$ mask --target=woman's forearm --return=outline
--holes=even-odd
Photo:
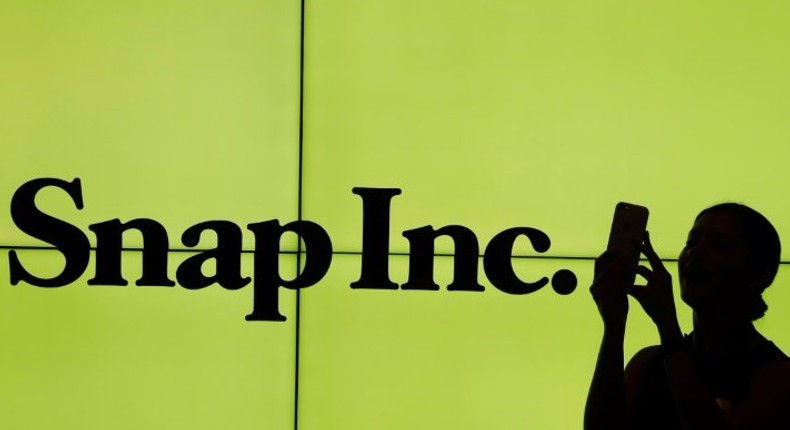
[[[626,409],[624,383],[624,356],[623,345],[625,330],[625,324],[621,326],[605,328],[592,381],[586,402],[584,418],[584,430],[591,430],[604,429],[619,430],[625,428]]]

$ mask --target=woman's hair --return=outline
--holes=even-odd
[[[781,250],[780,239],[773,225],[761,214],[755,210],[742,204],[729,202],[715,205],[703,210],[697,217],[698,220],[702,215],[725,212],[736,216],[749,249],[750,253],[751,264],[755,269],[758,282],[754,285],[755,289],[748,289],[744,298],[744,310],[751,321],[761,318],[765,313],[768,307],[762,297],[763,291],[770,286],[774,279],[779,267]]]

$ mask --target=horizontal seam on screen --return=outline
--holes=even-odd
[[[585,261],[594,260],[598,257],[582,256],[539,255],[513,255],[512,258],[521,259],[569,260],[580,260]],[[53,251],[59,249],[54,247],[36,246],[20,246],[0,245],[0,250],[25,250],[32,251],[36,250],[45,251]],[[197,253],[215,250],[214,248],[200,249],[195,248],[185,249],[176,248],[172,249],[168,249],[168,252],[181,253]],[[331,255],[362,255],[362,252],[356,251],[333,251]],[[124,252],[143,252],[143,248],[120,248]],[[409,253],[401,252],[391,252],[387,255],[394,256],[409,256]],[[435,253],[435,257],[453,257],[455,254],[445,253]],[[279,253],[287,255],[295,255],[299,252],[290,250],[283,250]],[[677,258],[663,258],[662,261],[669,262],[677,262]],[[255,250],[242,250],[242,254],[253,254]],[[780,261],[780,265],[790,265],[790,261]],[[96,247],[91,247],[90,250],[95,251]],[[484,255],[478,255],[480,259]],[[646,261],[643,257],[641,260]]]
[[[512,255],[512,258],[531,259],[548,259],[593,260],[597,257],[575,256],[537,255]],[[41,251],[54,251],[59,248],[42,246],[18,246],[0,245],[0,249],[14,250]],[[167,252],[182,253],[197,253],[216,250],[214,248],[192,248],[188,249],[180,248],[169,248]],[[331,255],[362,255],[362,251],[333,251]],[[121,252],[143,252],[145,248],[135,247],[122,247]],[[296,255],[300,251],[291,250],[281,250],[280,253],[287,255]],[[389,252],[388,255],[393,256],[408,256],[411,254],[404,252]],[[435,257],[453,257],[455,254],[447,253],[435,253]],[[253,254],[255,250],[242,250],[241,253],[246,254]],[[677,261],[672,259],[665,259],[662,261]],[[97,247],[91,247],[90,250],[95,251]],[[478,255],[479,259],[485,256]],[[307,251],[301,251],[303,254]]]
[[[575,260],[595,260],[596,257],[582,256],[535,255],[513,255],[512,258],[520,259]],[[38,246],[18,246],[0,245],[0,250],[43,251],[53,251],[59,249],[54,247]],[[182,253],[197,253],[215,250],[214,248],[203,249],[193,248],[188,249],[170,248],[167,252]],[[356,251],[333,251],[331,255],[362,255],[362,252]],[[126,252],[141,252],[145,249],[136,247],[125,247],[120,250]],[[387,255],[394,256],[409,256],[409,253],[401,252],[391,252]],[[295,255],[299,252],[292,250],[283,250],[279,253],[286,255]],[[435,257],[453,257],[455,254],[445,253],[435,253]],[[255,250],[242,250],[242,254],[252,254]],[[662,261],[677,261],[677,259],[662,259]],[[95,251],[96,247],[91,247],[90,250]],[[790,264],[790,262],[783,262],[780,264]],[[484,255],[478,255],[480,259]]]

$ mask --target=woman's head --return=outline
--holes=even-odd
[[[696,310],[703,307],[713,308],[719,311],[731,312],[753,321],[762,317],[768,308],[760,295],[772,282],[778,270],[781,249],[778,234],[769,221],[757,211],[739,203],[723,203],[704,209],[697,217],[688,237],[687,243],[679,257],[681,295],[684,301]]]

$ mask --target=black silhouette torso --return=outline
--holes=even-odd
[[[703,381],[713,397],[727,403],[731,407],[735,408],[747,397],[750,383],[761,368],[776,361],[790,361],[789,357],[785,354],[772,342],[765,339],[745,350],[737,351],[711,351],[703,353],[692,348],[693,333],[684,337],[683,342]],[[676,412],[664,366],[664,355],[656,347],[643,372],[643,383],[634,400],[632,415],[632,427],[642,429],[660,429],[665,430],[682,429]]]

